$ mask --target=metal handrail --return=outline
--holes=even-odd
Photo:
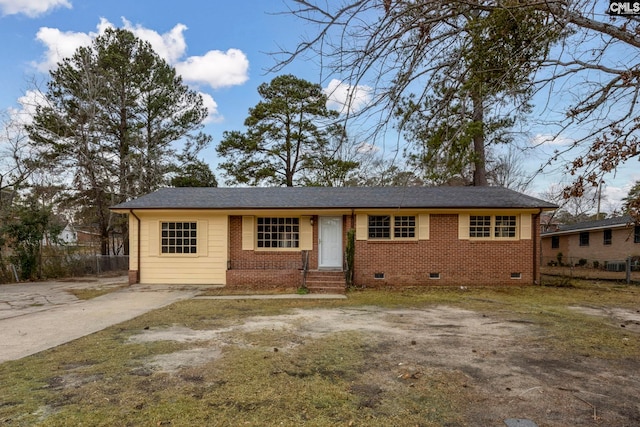
[[[309,252],[305,250],[303,251],[302,252],[302,257],[303,269],[302,267],[303,273],[302,284],[302,288],[306,288],[306,281],[307,275],[309,268]]]

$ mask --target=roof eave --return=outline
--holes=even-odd
[[[552,207],[528,206],[483,206],[479,205],[471,206],[419,206],[324,206],[320,207],[316,206],[297,206],[293,207],[257,206],[252,207],[240,206],[209,207],[195,206],[138,206],[122,207],[116,206],[108,208],[115,213],[127,213],[132,210],[334,210],[338,209],[349,210],[382,209],[423,209],[446,210],[493,210],[502,209],[525,210],[538,210],[545,211],[557,209]]]

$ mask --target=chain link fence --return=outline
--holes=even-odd
[[[640,283],[640,257],[636,256],[623,259],[613,259],[609,260],[580,258],[574,257],[542,257],[541,273],[544,275],[595,280],[608,280],[625,281],[628,283]]]
[[[104,274],[119,272],[125,275],[129,267],[129,255],[103,255],[92,253],[75,253],[71,251],[58,251],[54,254],[42,255],[39,260],[38,275],[41,279],[51,279],[68,277],[91,276],[96,276]],[[21,276],[18,265],[8,264],[4,266],[3,283],[18,282]]]

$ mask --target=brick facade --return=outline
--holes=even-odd
[[[535,235],[532,240],[505,241],[481,241],[459,240],[458,235],[458,215],[431,215],[430,239],[408,242],[356,241],[355,283],[359,286],[374,287],[399,286],[458,285],[470,286],[481,285],[499,285],[532,284],[538,278],[534,262]],[[511,279],[511,273],[520,273],[520,279]],[[429,278],[432,274],[440,278]]]
[[[534,284],[539,280],[539,215],[534,215],[532,238],[513,241],[484,241],[460,240],[458,234],[458,214],[431,214],[430,219],[430,236],[429,240],[394,241],[357,240],[355,250],[355,286],[372,287],[434,286],[447,285],[461,286]],[[302,285],[302,251],[266,251],[242,250],[242,216],[230,216],[229,221],[229,267],[226,274],[228,287],[253,289],[294,288]],[[318,219],[314,215],[313,236],[313,247],[309,254],[309,270],[318,269]],[[346,245],[347,230],[355,226],[352,215],[343,215],[343,250]],[[513,273],[520,278],[512,278]]]
[[[229,216],[229,264],[226,274],[226,286],[231,288],[266,289],[296,288],[302,285],[302,268],[303,256],[300,251],[259,251],[242,249],[242,216]],[[315,268],[317,268],[317,250],[312,251],[315,258]],[[317,248],[317,239],[314,225],[314,247]]]

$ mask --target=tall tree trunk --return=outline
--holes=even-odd
[[[478,125],[478,129],[474,129],[473,140],[474,160],[473,186],[488,186],[486,174],[485,140],[484,131],[484,121],[483,98],[477,86],[473,89],[472,97],[473,109],[473,119],[474,125]]]

